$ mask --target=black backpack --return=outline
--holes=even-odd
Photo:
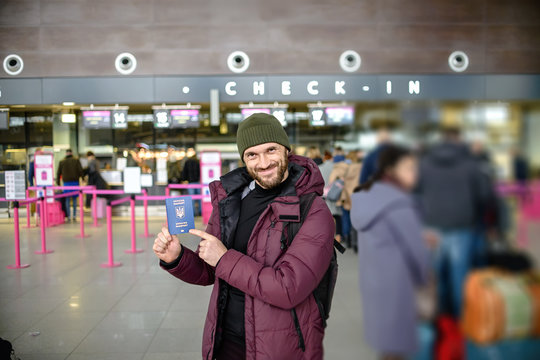
[[[347,250],[337,241],[334,238],[334,249],[330,264],[325,274],[318,285],[313,292],[314,297],[320,312],[324,327],[326,327],[330,312],[332,300],[337,279],[338,271],[338,267],[336,249],[342,254]],[[318,196],[316,193],[311,193],[300,196],[300,222],[289,222],[285,225],[281,240],[281,250],[285,251],[292,242],[302,225],[309,212],[314,199]],[[305,352],[305,345],[295,308],[291,310],[299,340],[299,347]]]
[[[0,339],[0,360],[10,360],[14,354],[13,348],[11,343],[8,341],[1,338]]]

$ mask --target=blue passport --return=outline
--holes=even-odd
[[[179,197],[166,199],[166,205],[168,229],[170,234],[180,234],[189,232],[189,230],[195,228],[192,197],[188,196]]]

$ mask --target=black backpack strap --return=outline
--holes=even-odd
[[[310,210],[314,200],[318,195],[314,192],[300,196],[300,222],[288,222],[285,226],[281,239],[281,250],[284,251],[288,248],[305,220]],[[335,239],[333,244],[336,250],[343,254],[347,249],[342,245]]]
[[[284,250],[290,245],[306,218],[311,208],[313,202],[317,195],[315,192],[313,192],[300,196],[300,220],[297,222],[289,222],[285,225],[286,229],[286,232],[284,231],[282,235],[281,245],[281,249]],[[285,239],[285,234],[287,235]]]

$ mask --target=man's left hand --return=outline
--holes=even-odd
[[[199,257],[211,266],[215,267],[221,258],[227,251],[227,249],[224,245],[219,239],[212,235],[200,230],[195,229],[191,229],[189,232],[193,235],[201,237],[202,239],[199,245]]]

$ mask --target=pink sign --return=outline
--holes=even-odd
[[[257,113],[261,113],[270,114],[270,109],[268,108],[245,108],[241,110],[241,112],[244,118],[246,118],[251,115]]]
[[[170,111],[170,115],[173,116],[195,116],[199,115],[199,110],[193,109],[175,109]]]
[[[54,169],[54,155],[50,152],[46,152],[40,151],[35,153],[34,158],[35,184],[37,186],[53,186],[54,184],[53,167]]]

